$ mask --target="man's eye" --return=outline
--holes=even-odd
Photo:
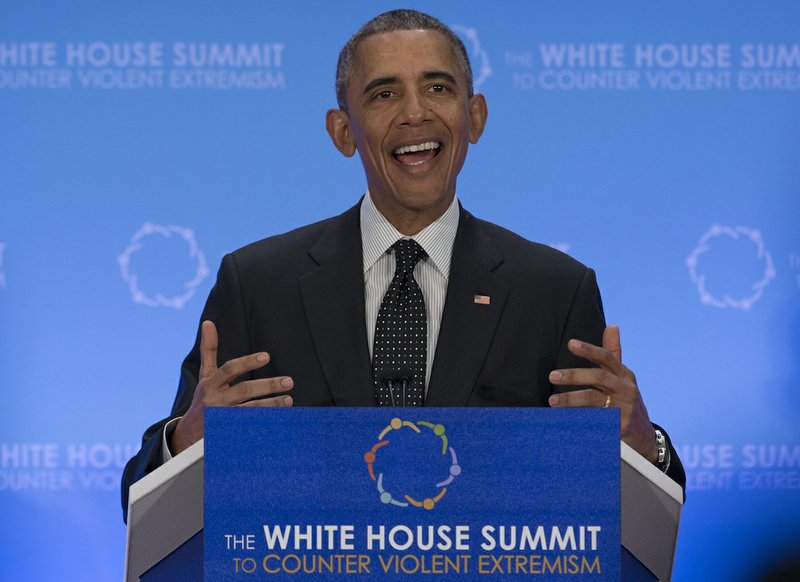
[[[392,96],[392,92],[388,90],[384,90],[376,94],[376,99],[387,99],[391,97]]]
[[[435,84],[430,87],[430,91],[436,93],[442,93],[447,91],[447,87],[445,85],[439,84]]]

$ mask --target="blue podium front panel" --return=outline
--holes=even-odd
[[[542,580],[619,580],[620,572],[619,416],[616,410],[483,409],[324,409],[209,409],[206,414],[205,469],[205,579],[215,581],[248,578],[313,578],[396,579],[412,577],[521,579],[533,575]]]

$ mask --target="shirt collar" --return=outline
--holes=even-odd
[[[456,196],[447,210],[434,222],[412,237],[405,237],[378,211],[367,192],[362,201],[360,208],[360,217],[363,252],[363,267],[365,274],[385,252],[397,241],[403,238],[411,238],[421,245],[427,254],[431,263],[448,279],[450,270],[453,246],[459,220],[459,211]]]

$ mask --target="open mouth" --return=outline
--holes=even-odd
[[[400,147],[394,150],[393,157],[399,162],[404,165],[413,166],[417,166],[436,157],[441,152],[441,143],[432,141]]]

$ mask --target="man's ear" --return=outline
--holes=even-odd
[[[471,144],[476,144],[480,138],[484,130],[488,114],[488,110],[485,98],[482,94],[478,93],[473,95],[469,101],[469,111],[471,127],[470,126],[469,140]]]
[[[344,111],[340,109],[329,109],[326,114],[326,128],[329,135],[335,146],[341,153],[347,157],[353,157],[357,148],[350,129],[350,122],[348,114]]]

